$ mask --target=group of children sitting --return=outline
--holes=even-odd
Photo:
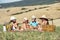
[[[43,27],[41,26],[45,25],[49,25],[49,23],[47,18],[44,14],[40,19],[41,19],[41,23],[37,22],[36,18],[33,14],[32,19],[32,21],[30,23],[29,20],[26,18],[24,18],[21,26],[18,26],[21,24],[17,23],[17,22],[15,17],[13,16],[11,16],[10,21],[9,23],[5,24],[4,23],[3,30],[4,31],[18,31],[31,30],[37,30],[42,32],[43,30],[42,31]]]

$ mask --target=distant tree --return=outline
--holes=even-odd
[[[21,10],[26,10],[28,8],[21,8]]]
[[[8,13],[10,10],[7,10]]]
[[[0,5],[0,8],[2,8],[2,5]]]

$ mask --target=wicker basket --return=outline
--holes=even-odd
[[[43,31],[54,32],[55,30],[55,25],[42,25],[42,29]]]

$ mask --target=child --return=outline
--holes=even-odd
[[[47,17],[44,15],[40,18],[42,22],[42,25],[49,25],[49,23]]]
[[[36,18],[33,14],[32,19],[31,23],[30,21],[30,26],[34,29],[38,29],[38,21],[37,23]]]
[[[17,24],[16,19],[13,15],[12,17],[11,15],[10,22],[12,22],[12,29],[13,31],[18,30],[18,22]]]
[[[21,30],[26,30],[30,28],[28,19],[26,18],[24,18],[22,28]]]

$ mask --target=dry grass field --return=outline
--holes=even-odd
[[[34,15],[38,18],[39,18],[43,15],[45,15],[49,18],[52,18],[57,20],[54,20],[54,24],[58,26],[60,26],[60,21],[59,23],[60,19],[55,19],[58,18],[60,18],[60,3],[53,3],[55,4],[44,5],[40,5],[30,6],[18,7],[12,7],[0,9],[0,24],[4,24],[2,23],[7,22],[10,20],[10,16],[15,16],[16,17],[18,22],[22,22],[24,17],[26,17],[30,20],[31,20],[31,16]],[[38,20],[39,22],[39,19]],[[51,23],[51,22],[50,21],[50,23]]]

